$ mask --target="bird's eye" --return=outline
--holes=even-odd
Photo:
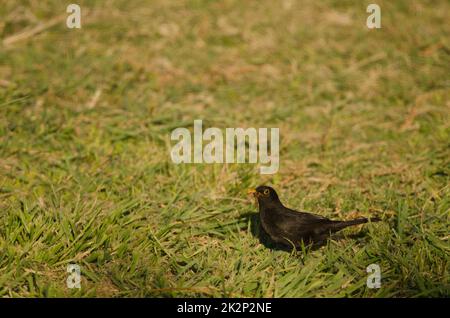
[[[264,195],[267,195],[265,196],[269,195],[269,189],[265,189],[264,191]]]

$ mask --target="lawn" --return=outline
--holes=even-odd
[[[450,295],[450,30],[448,1],[337,1],[285,1],[133,0],[77,1],[82,10],[81,29],[68,29],[65,24],[67,4],[63,1],[29,1],[3,0],[0,9],[0,297],[433,297]],[[257,164],[174,164],[170,158],[172,130],[181,127],[192,129],[194,120],[202,118],[205,127],[275,127],[280,129],[280,170],[274,175],[261,175]],[[247,189],[262,184],[272,185],[288,207],[314,212],[337,220],[379,215],[383,222],[345,229],[343,239],[333,240],[319,249],[288,252],[261,245],[257,233],[257,207],[247,195]],[[380,4],[382,29],[367,29],[367,4]],[[366,267],[377,263],[381,270],[381,289],[368,289]],[[66,287],[68,264],[78,264],[81,269],[81,289]]]

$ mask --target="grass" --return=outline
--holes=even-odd
[[[0,296],[5,297],[390,297],[433,297],[450,295],[450,216],[449,83],[450,49],[447,1],[377,1],[382,10],[382,29],[370,31],[365,25],[367,3],[352,1],[218,1],[196,0],[174,1],[78,1],[82,9],[82,29],[66,29],[64,20],[34,35],[0,47]],[[264,177],[255,165],[174,165],[170,160],[170,132],[177,127],[192,127],[194,119],[203,119],[206,127],[280,127],[280,172]],[[286,206],[315,212],[336,219],[379,215],[385,222],[345,230],[345,240],[331,241],[319,250],[290,253],[268,249],[253,235],[255,207],[246,195],[247,188],[262,184],[274,185]],[[65,13],[65,2],[5,0],[0,9],[0,37],[4,40]],[[66,268],[69,263],[80,264],[82,273],[81,290],[66,288]],[[381,289],[366,288],[366,267],[373,263],[381,265]]]

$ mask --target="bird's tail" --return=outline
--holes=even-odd
[[[377,222],[381,221],[381,219],[377,217],[372,217],[374,218],[358,218],[353,220],[347,221],[334,221],[331,225],[330,229],[333,231],[338,231],[347,227],[350,226],[362,224],[370,222]]]

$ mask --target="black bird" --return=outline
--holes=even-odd
[[[303,242],[306,245],[321,245],[328,239],[330,235],[343,229],[349,226],[372,222],[382,221],[378,218],[360,218],[348,221],[334,221],[319,215],[303,212],[299,212],[285,207],[281,202],[276,192],[273,188],[266,186],[260,186],[253,190],[249,190],[249,194],[253,194],[258,201],[261,225],[263,229],[270,237],[275,242],[286,246],[300,248]]]

